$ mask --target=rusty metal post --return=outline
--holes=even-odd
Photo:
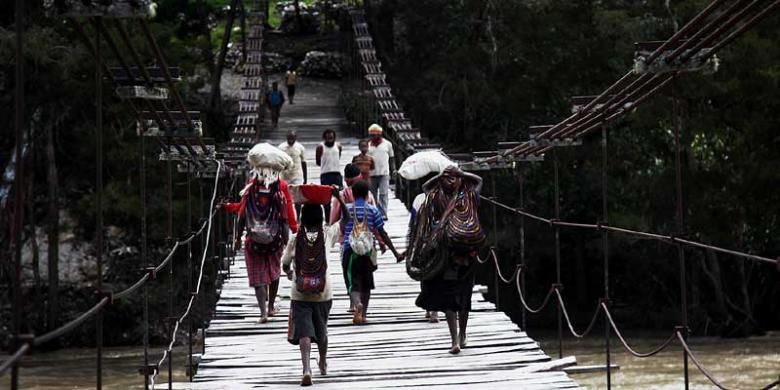
[[[95,61],[96,105],[96,215],[97,219],[96,234],[97,289],[98,296],[102,295],[103,283],[103,223],[103,128],[102,105],[103,101],[102,78],[101,27],[100,29],[101,17],[94,18],[95,26]],[[96,316],[96,386],[98,390],[102,389],[102,359],[103,337],[103,313],[101,309]]]
[[[172,161],[168,160],[167,163],[167,190],[168,212],[168,221],[167,232],[168,236],[167,240],[171,249],[174,243],[173,234],[173,184]],[[174,279],[175,255],[172,255],[170,261],[168,274],[169,274],[167,299],[168,301],[168,321],[174,317],[173,306],[173,287]],[[167,365],[168,373],[168,377],[172,379],[173,373],[173,355],[171,351],[168,357]],[[171,382],[169,379],[169,387],[172,387]]]
[[[679,92],[676,81],[674,86],[673,105],[674,137],[676,191],[676,219],[677,235],[683,235],[684,231],[683,185],[680,148],[680,140],[682,128],[681,109],[679,99]],[[688,333],[687,280],[685,255],[683,245],[678,243],[677,247],[680,269],[680,288],[681,310],[681,323],[683,338],[687,341]],[[689,380],[688,357],[687,351],[683,350],[683,360],[685,389],[689,389]]]
[[[192,171],[192,165],[188,160],[187,165],[187,222],[190,229],[188,230],[192,231],[192,197],[191,193]],[[188,296],[191,296],[192,290],[192,284],[193,266],[192,262],[193,258],[192,253],[192,241],[188,242],[187,279],[187,286]],[[192,354],[191,321],[188,317],[187,323],[188,341],[188,362],[190,369],[192,365]],[[192,376],[190,375],[190,381],[192,381]]]
[[[520,276],[521,288],[521,292],[524,297],[526,293],[525,286],[526,264],[525,229],[525,215],[520,215],[520,252],[521,272]],[[524,189],[525,181],[524,171],[521,170],[521,173],[519,177],[519,191],[520,203],[519,205],[520,209],[524,211],[525,203],[524,199],[525,193]],[[522,330],[527,332],[527,314],[524,306],[522,309]]]
[[[498,235],[497,212],[497,208],[496,203],[492,202],[492,217],[493,233],[494,251],[498,251]],[[496,305],[496,311],[500,311],[500,296],[499,271],[500,262],[496,259],[496,268],[494,274],[495,295]],[[496,191],[496,177],[495,173],[491,173],[491,187],[492,195],[497,202],[498,198]]]
[[[607,127],[602,125],[602,140],[601,144],[602,148],[602,219],[604,224],[608,224],[608,174],[607,170],[608,162],[608,140]],[[604,304],[609,305],[610,294],[609,285],[609,231],[602,229],[602,244],[603,256],[604,278]],[[606,377],[607,389],[611,389],[611,352],[610,347],[611,330],[609,322],[605,320],[605,344],[606,366]]]
[[[21,280],[21,257],[23,218],[23,169],[22,146],[24,138],[24,114],[25,110],[24,101],[25,96],[24,91],[25,80],[24,75],[24,60],[23,43],[24,21],[24,0],[16,0],[15,9],[15,52],[16,57],[15,64],[15,138],[14,197],[13,228],[14,283],[13,290],[14,314],[13,319],[14,345],[18,344],[22,322],[21,317],[22,313]],[[13,363],[11,377],[11,388],[15,390],[19,388],[19,363]]]
[[[557,149],[553,149],[554,163],[554,199],[555,219],[560,220],[560,199],[559,176],[559,159]],[[562,287],[561,280],[560,229],[558,225],[554,223],[554,235],[556,274],[556,288]],[[557,306],[558,350],[559,359],[563,357],[563,339],[562,309],[560,301],[558,301]]]

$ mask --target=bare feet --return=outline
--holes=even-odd
[[[312,379],[312,375],[309,371],[308,373],[304,373],[301,382],[301,386],[310,386],[313,384]]]
[[[353,315],[353,324],[357,325],[362,323],[363,321],[363,305],[360,303],[358,303],[355,308]]]
[[[460,353],[460,347],[457,345],[453,345],[449,351],[449,353],[455,355]]]

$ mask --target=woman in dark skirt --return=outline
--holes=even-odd
[[[295,345],[299,345],[303,367],[302,386],[310,386],[312,382],[312,371],[310,365],[311,343],[317,344],[319,355],[318,363],[321,375],[327,375],[327,360],[328,336],[327,323],[332,304],[332,288],[327,269],[327,262],[322,210],[321,205],[307,204],[302,207],[300,231],[289,241],[282,260],[282,266],[289,280],[293,281],[291,289],[291,305],[288,323],[288,341]],[[303,281],[309,281],[308,285]]]
[[[439,249],[448,251],[447,261],[443,265],[441,270],[421,282],[421,292],[416,301],[416,305],[430,312],[444,311],[452,340],[450,353],[457,354],[466,346],[466,331],[474,282],[474,261],[480,241],[478,238],[474,243],[460,243],[441,234],[439,239],[446,241],[439,245]],[[481,177],[461,171],[455,167],[450,167],[440,174],[426,182],[422,189],[426,192],[426,198],[418,213],[418,219],[424,217],[431,219],[435,225],[447,223],[446,219],[451,218],[453,214],[458,212],[455,205],[471,207],[476,220],[475,225],[479,225],[475,201],[478,197],[482,182]],[[433,237],[416,237],[412,234],[411,242],[418,240],[431,240]]]

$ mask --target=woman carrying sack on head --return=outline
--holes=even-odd
[[[422,260],[431,262],[425,274],[409,274],[421,281],[421,292],[416,301],[416,305],[428,311],[441,311],[445,312],[452,343],[450,353],[457,355],[466,344],[466,330],[474,283],[474,261],[479,247],[484,243],[485,237],[479,222],[478,203],[482,180],[479,176],[464,172],[453,166],[447,168],[440,174],[426,182],[423,186],[426,195],[417,215],[416,221],[417,225],[413,243],[411,263]]]
[[[328,343],[327,321],[332,304],[332,292],[330,279],[327,270],[326,248],[322,209],[319,204],[304,204],[301,213],[301,228],[289,242],[283,256],[283,268],[289,280],[293,281],[291,288],[291,304],[288,325],[288,341],[300,347],[303,369],[302,386],[312,385],[312,371],[310,365],[311,344],[317,343],[319,354],[318,363],[321,375],[327,375],[327,362],[326,358]]]
[[[380,239],[391,250],[399,263],[404,258],[398,253],[384,229],[384,221],[381,213],[375,206],[368,204],[367,199],[369,192],[369,186],[364,180],[358,180],[351,187],[354,198],[354,203],[346,205],[339,194],[338,200],[342,214],[342,220],[346,221],[345,228],[345,235],[342,248],[342,269],[351,304],[354,308],[353,319],[353,324],[366,324],[366,317],[371,291],[374,287],[373,273],[376,269],[376,265],[372,259],[376,238]]]
[[[240,193],[241,202],[225,203],[221,206],[228,212],[238,214],[238,231],[246,230],[246,237],[244,242],[245,256],[249,285],[254,288],[261,314],[258,323],[266,323],[269,316],[276,314],[275,300],[278,288],[281,271],[281,256],[289,236],[289,231],[296,233],[298,229],[296,217],[287,183],[279,178],[279,173],[290,158],[284,153],[267,144],[260,144],[251,150],[248,159],[254,167],[250,180]],[[263,161],[273,157],[287,159],[283,164],[272,167],[259,167],[253,160],[259,159]],[[234,244],[237,251],[240,247],[242,238],[238,234]]]

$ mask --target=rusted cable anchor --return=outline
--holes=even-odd
[[[683,326],[679,325],[674,327],[675,332],[680,332],[682,335],[687,337],[690,333],[690,328]]]
[[[672,232],[674,233],[670,233],[668,237],[671,242],[674,243],[681,243],[677,240],[679,239],[685,239],[687,238],[687,234],[683,232]]]
[[[156,280],[157,275],[156,272],[156,267],[155,267],[149,266],[151,267],[147,267],[143,268],[143,271],[149,275],[149,280],[153,281]]]
[[[113,292],[109,291],[104,291],[96,290],[95,289],[94,294],[96,297],[98,302],[102,300],[104,298],[108,298],[108,305],[109,305],[113,304],[114,300],[114,296]]]
[[[30,347],[29,348],[26,354],[31,354],[34,345],[35,335],[32,333],[24,333],[17,336],[12,337],[12,350],[17,350],[26,344]]]

